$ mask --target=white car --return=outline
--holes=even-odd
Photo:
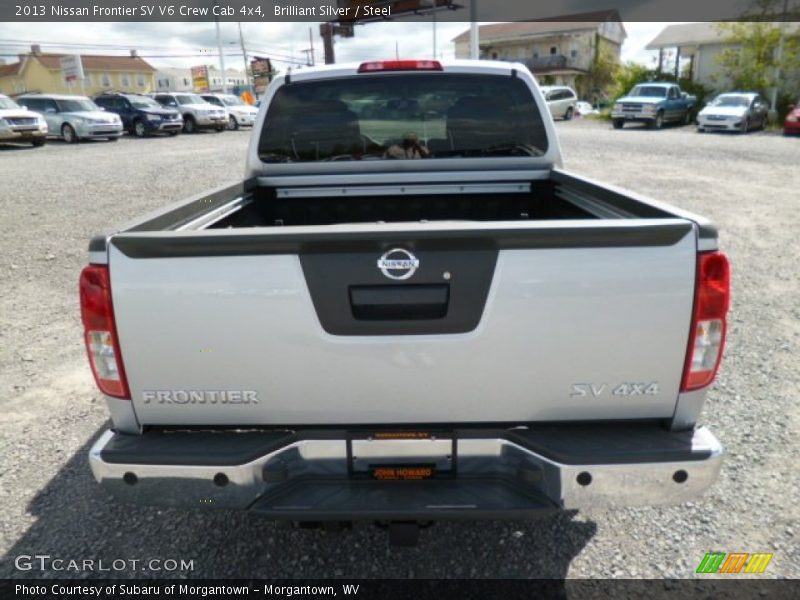
[[[211,94],[202,94],[201,97],[211,104],[225,109],[228,115],[228,129],[235,130],[241,127],[253,127],[258,113],[258,108],[247,104],[237,96],[232,94],[221,94],[213,93]]]
[[[116,114],[105,111],[86,96],[72,95],[42,94],[27,94],[17,99],[28,108],[42,115],[48,126],[48,135],[52,137],[59,137],[68,143],[76,143],[84,139],[95,139],[102,138],[111,141],[116,141],[123,133],[123,126],[120,117]]]
[[[33,146],[38,147],[45,144],[48,129],[46,121],[38,114],[20,106],[10,98],[0,93],[0,142],[30,142]]]
[[[596,114],[599,114],[599,111],[592,106],[589,102],[584,101],[580,101],[575,104],[575,111],[578,116],[584,116]]]
[[[768,123],[768,106],[765,100],[758,94],[753,92],[727,93],[718,95],[699,112],[697,118],[697,131],[702,132],[707,130],[732,131],[746,133],[756,127],[763,129]]]
[[[226,111],[206,101],[196,93],[157,93],[152,96],[157,102],[163,106],[176,109],[181,113],[183,120],[183,132],[188,133],[194,133],[201,129],[214,129],[218,132],[225,130],[228,125],[228,116]]]
[[[575,109],[577,101],[577,96],[575,92],[572,88],[565,86],[541,86],[541,90],[544,95],[548,107],[553,118],[561,118],[565,120],[571,120],[575,113]]]

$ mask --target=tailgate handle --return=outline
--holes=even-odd
[[[349,290],[350,302],[353,316],[356,320],[375,321],[440,319],[446,317],[449,300],[449,284],[424,285],[389,285],[367,286],[350,286]]]

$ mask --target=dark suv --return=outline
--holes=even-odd
[[[94,98],[95,103],[109,111],[119,115],[123,123],[123,127],[132,134],[138,137],[144,137],[154,133],[163,132],[175,136],[183,129],[183,119],[177,110],[163,106],[148,96],[136,94],[110,93],[106,92]]]

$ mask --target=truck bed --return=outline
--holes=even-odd
[[[705,220],[559,170],[452,185],[444,182],[340,185],[305,180],[302,188],[258,177],[176,205],[91,242],[93,261],[109,262],[119,338],[137,419],[141,425],[320,425],[386,423],[524,423],[565,420],[670,418],[676,407],[691,318],[697,249],[716,244],[716,232]],[[411,249],[421,265],[411,281],[391,281],[375,265],[380,256],[397,248]],[[234,390],[234,396],[214,395],[212,390]]]

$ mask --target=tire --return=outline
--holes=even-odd
[[[169,136],[173,137],[178,135],[179,133],[179,131],[169,131],[168,134]]]
[[[683,119],[683,125],[686,126],[690,125],[692,120],[690,111],[687,111]]]
[[[33,140],[31,141],[33,147],[41,147],[45,145],[46,141],[46,139],[42,138],[43,139],[39,139]]]
[[[216,133],[220,133],[226,130],[227,128],[227,126],[224,126],[220,127],[216,127],[215,129]]]
[[[190,115],[186,115],[184,118],[184,122],[183,131],[186,133],[196,133],[197,129],[195,119]]]
[[[664,120],[664,116],[663,111],[658,111],[655,118],[651,123],[650,126],[652,129],[659,130],[663,127]]]
[[[75,131],[73,127],[70,124],[66,123],[62,125],[61,132],[62,137],[66,143],[78,143],[79,140]]]
[[[565,121],[570,121],[573,117],[574,111],[573,107],[569,107],[566,112],[563,118],[564,118]]]
[[[612,124],[613,124],[614,129],[621,129],[624,127],[624,123],[625,123],[623,119],[614,119]]]
[[[750,130],[750,125],[749,118],[746,118],[742,125],[741,132],[743,134],[747,134]]]
[[[698,126],[697,128],[697,132],[700,133],[705,133],[706,130],[703,128]]]
[[[106,141],[110,142],[114,142],[118,141],[119,138],[117,137],[110,137],[106,139],[108,140]]]
[[[140,138],[147,137],[148,133],[144,123],[142,120],[136,120],[133,124],[133,133],[136,137]]]
[[[234,131],[239,129],[239,125],[238,122],[234,116],[230,116],[229,118],[228,125],[228,129]]]

